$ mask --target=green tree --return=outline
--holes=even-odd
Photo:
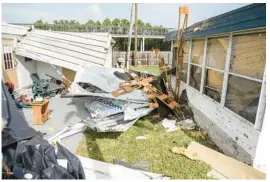
[[[108,18],[106,18],[103,22],[102,24],[105,26],[111,26],[112,24],[111,20]]]
[[[95,25],[97,23],[91,19],[89,19],[86,24],[89,25]]]
[[[144,27],[144,23],[140,18],[138,21],[138,27]]]
[[[115,26],[120,26],[120,19],[116,18],[112,21],[112,25]]]
[[[121,19],[120,22],[120,26],[127,27],[129,27],[130,23],[129,20],[125,19]]]
[[[100,26],[101,24],[98,20],[96,23],[97,26]]]

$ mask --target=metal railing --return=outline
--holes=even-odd
[[[171,65],[172,61],[172,52],[168,51],[161,51],[157,57],[152,51],[145,51],[143,52],[138,52],[137,54],[138,60],[138,64],[140,65],[151,66],[158,65],[158,62],[159,58],[164,58],[166,64]],[[119,62],[123,62],[126,61],[127,57],[127,52],[125,51],[113,51],[112,55],[113,65],[116,65],[118,61]],[[135,58],[134,55],[134,51],[131,51],[129,61],[131,66]]]
[[[110,33],[114,35],[128,35],[129,31],[129,27],[119,26],[107,26],[99,25],[101,26],[93,25],[65,25],[45,24],[43,25],[35,25],[33,26],[37,29],[46,30],[56,31],[75,32],[106,32]],[[169,28],[155,27],[151,28],[143,27],[138,27],[137,31],[138,35],[151,36],[164,36],[170,31],[175,29]],[[132,35],[134,35],[134,29],[133,27]]]

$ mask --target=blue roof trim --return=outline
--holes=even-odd
[[[194,24],[187,28],[184,33],[184,39],[197,38],[217,34],[243,30],[254,28],[266,27],[266,3],[255,3],[223,14],[204,20]],[[177,30],[170,32],[166,35],[165,41],[170,41],[177,40]],[[192,32],[196,28],[200,28],[199,32]]]

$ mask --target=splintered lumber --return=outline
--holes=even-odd
[[[153,108],[157,108],[159,107],[157,99],[158,99],[172,110],[178,119],[182,120],[185,119],[184,115],[180,109],[180,106],[172,97],[165,94],[152,85],[151,83],[157,79],[156,77],[151,77],[143,78],[138,76],[134,73],[130,72],[127,73],[135,80],[127,81],[126,81],[120,84],[120,89],[116,90],[112,92],[112,95],[116,97],[129,92],[136,88],[143,88],[143,89],[147,96],[149,103],[149,107]]]
[[[193,160],[199,160],[203,161],[211,166],[211,167],[224,176],[229,179],[266,179],[266,174],[258,170],[253,168],[250,166],[230,157],[220,153],[214,150],[200,144],[192,141],[190,145],[186,148],[188,149],[175,147],[172,150],[173,153],[180,154],[185,156]]]

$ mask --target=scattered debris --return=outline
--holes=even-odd
[[[145,136],[138,136],[137,135],[136,140],[146,140],[148,138]]]
[[[70,136],[73,135],[77,134],[78,133],[82,133],[86,130],[87,126],[85,123],[81,122],[74,124],[63,129],[54,134],[51,135],[53,136],[45,136],[46,139],[50,142],[56,141]]]
[[[182,128],[187,130],[191,130],[195,129],[196,125],[194,121],[191,119],[188,119],[184,120],[176,122],[176,125],[180,126]]]
[[[204,139],[204,140],[208,137],[208,133],[205,131],[190,131],[186,133],[192,137],[199,139]]]
[[[162,126],[167,129],[168,129],[167,132],[169,132],[177,130],[177,128],[175,124],[176,124],[176,120],[169,120],[166,118],[162,120]]]

